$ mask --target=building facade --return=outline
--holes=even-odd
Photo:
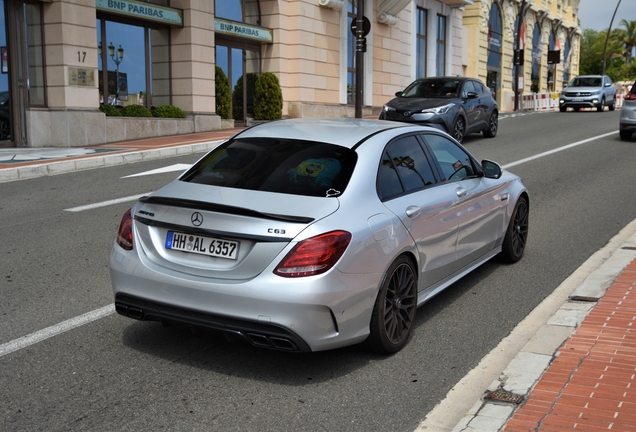
[[[475,0],[473,4],[466,7],[463,16],[463,24],[468,30],[468,36],[465,41],[468,45],[469,57],[467,75],[482,79],[495,95],[501,109],[507,111],[514,109],[513,103],[516,86],[520,94],[559,92],[565,83],[578,74],[580,38],[581,32],[578,22],[578,10],[579,0]],[[514,53],[518,46],[523,53],[523,65],[515,65]]]
[[[0,53],[2,57],[0,80],[0,146],[51,147],[85,146],[123,140],[221,129],[253,117],[254,80],[265,71],[277,75],[283,92],[283,117],[354,117],[355,97],[361,97],[364,115],[375,115],[386,101],[416,78],[429,76],[462,75],[477,77],[490,84],[503,109],[507,109],[514,82],[515,22],[524,4],[525,62],[518,70],[523,93],[560,88],[567,76],[577,74],[579,32],[574,24],[579,0],[365,0],[0,0]],[[153,119],[106,116],[99,107],[108,104],[119,106],[143,105],[148,108],[172,104],[186,112],[186,119]],[[219,69],[228,78],[232,95],[231,119],[221,119],[216,112],[216,75]],[[356,82],[356,32],[358,8],[363,8],[366,48],[361,66],[364,72],[361,84]],[[560,45],[565,52],[557,66],[547,65],[547,51]]]

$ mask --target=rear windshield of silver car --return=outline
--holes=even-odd
[[[357,159],[356,151],[340,146],[319,142],[272,138],[255,138],[243,139],[239,137],[222,145],[208,154],[183,175],[181,181],[224,187],[320,197],[336,197],[344,193]]]

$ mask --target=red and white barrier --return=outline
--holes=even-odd
[[[521,95],[519,101],[520,109],[531,111],[543,111],[548,110],[559,111],[559,101],[560,93],[556,92],[551,93],[535,93],[528,95]],[[621,108],[625,96],[617,93],[615,107],[617,108]],[[510,97],[514,106],[514,96]]]

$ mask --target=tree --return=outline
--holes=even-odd
[[[215,65],[215,80],[216,102],[216,112],[221,118],[226,119],[230,118],[231,102],[231,95],[229,82],[227,77],[221,67]]]
[[[625,50],[624,54],[626,63],[629,66],[632,62],[634,48],[636,47],[636,21],[629,21],[622,19],[619,25],[624,27],[625,29],[623,33],[621,42],[623,43]]]
[[[283,102],[282,91],[277,76],[269,72],[265,72],[258,77],[255,84],[254,110],[255,116],[255,120],[276,120],[281,118],[282,114]]]

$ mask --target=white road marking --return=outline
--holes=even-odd
[[[65,211],[72,212],[78,212],[107,206],[126,202],[135,201],[142,197],[150,194],[152,192],[147,192],[147,193],[125,197],[92,204],[81,206],[65,209]]]
[[[110,315],[115,312],[114,303],[109,305],[92,311],[71,319],[65,321],[55,325],[19,338],[7,343],[0,345],[0,357],[27,347],[52,337]]]
[[[114,303],[101,308],[87,313],[78,317],[70,319],[54,326],[39,331],[4,344],[0,346],[0,357],[62,333],[85,324],[112,314],[115,310]],[[506,169],[571,148],[602,138],[613,135],[618,132],[611,132],[580,141],[549,151],[511,163],[502,166]],[[66,211],[76,212],[120,203],[130,201],[134,201],[147,194],[142,194],[79,207],[68,209]]]
[[[139,173],[126,176],[120,178],[128,178],[142,176],[171,172],[180,171],[184,171],[191,167],[191,164],[175,164],[169,166]]]
[[[611,132],[594,137],[583,140],[561,147],[545,152],[526,158],[508,164],[501,166],[505,169],[538,159],[549,155],[569,149],[598,139],[610,136],[614,134],[618,133],[618,129],[617,131]]]

